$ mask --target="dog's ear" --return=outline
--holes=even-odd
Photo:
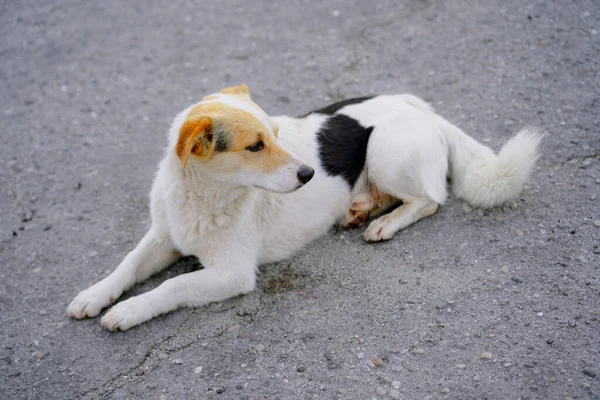
[[[180,130],[179,137],[176,146],[175,151],[181,162],[182,168],[186,166],[189,157],[192,153],[196,156],[203,158],[209,157],[214,152],[214,143],[212,130],[214,125],[211,117],[203,117],[199,118],[188,118],[182,126]]]
[[[245,84],[241,84],[241,85],[225,88],[218,93],[237,95],[247,96],[250,100],[252,98],[251,97],[249,89],[247,85]]]

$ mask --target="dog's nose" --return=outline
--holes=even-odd
[[[314,175],[314,169],[305,165],[303,165],[298,169],[297,173],[297,177],[299,181],[303,184],[305,184],[311,180],[311,179]]]

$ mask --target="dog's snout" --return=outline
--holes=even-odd
[[[299,181],[303,184],[305,184],[311,180],[314,175],[314,169],[308,166],[304,165],[298,169],[297,173],[297,177]]]

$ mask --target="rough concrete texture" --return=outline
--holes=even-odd
[[[377,2],[315,1],[100,1],[96,2],[24,0],[0,3],[0,266],[0,397],[8,399],[206,399],[484,399],[600,399],[600,78],[600,4],[595,0],[563,1],[479,0]],[[257,102],[272,114],[300,114],[333,101],[356,95],[411,92],[428,99],[440,113],[495,150],[523,125],[538,125],[548,130],[540,161],[525,192],[511,204],[492,210],[476,210],[451,197],[436,215],[410,227],[385,244],[364,244],[360,231],[334,230],[286,262],[262,267],[258,289],[251,294],[202,308],[176,311],[122,334],[102,330],[97,319],[76,322],[65,317],[66,304],[81,290],[106,275],[139,240],[149,225],[148,194],[172,118],[189,103],[225,86],[247,82]],[[126,294],[143,293],[168,278],[198,267],[188,258]]]

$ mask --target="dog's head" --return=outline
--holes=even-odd
[[[289,192],[298,189],[312,178],[314,170],[305,164],[295,155],[278,142],[278,127],[259,106],[252,101],[247,85],[240,85],[221,90],[220,92],[206,97],[189,112],[180,129],[175,151],[181,162],[182,168],[191,163],[216,180],[249,187],[257,187],[276,192]]]

